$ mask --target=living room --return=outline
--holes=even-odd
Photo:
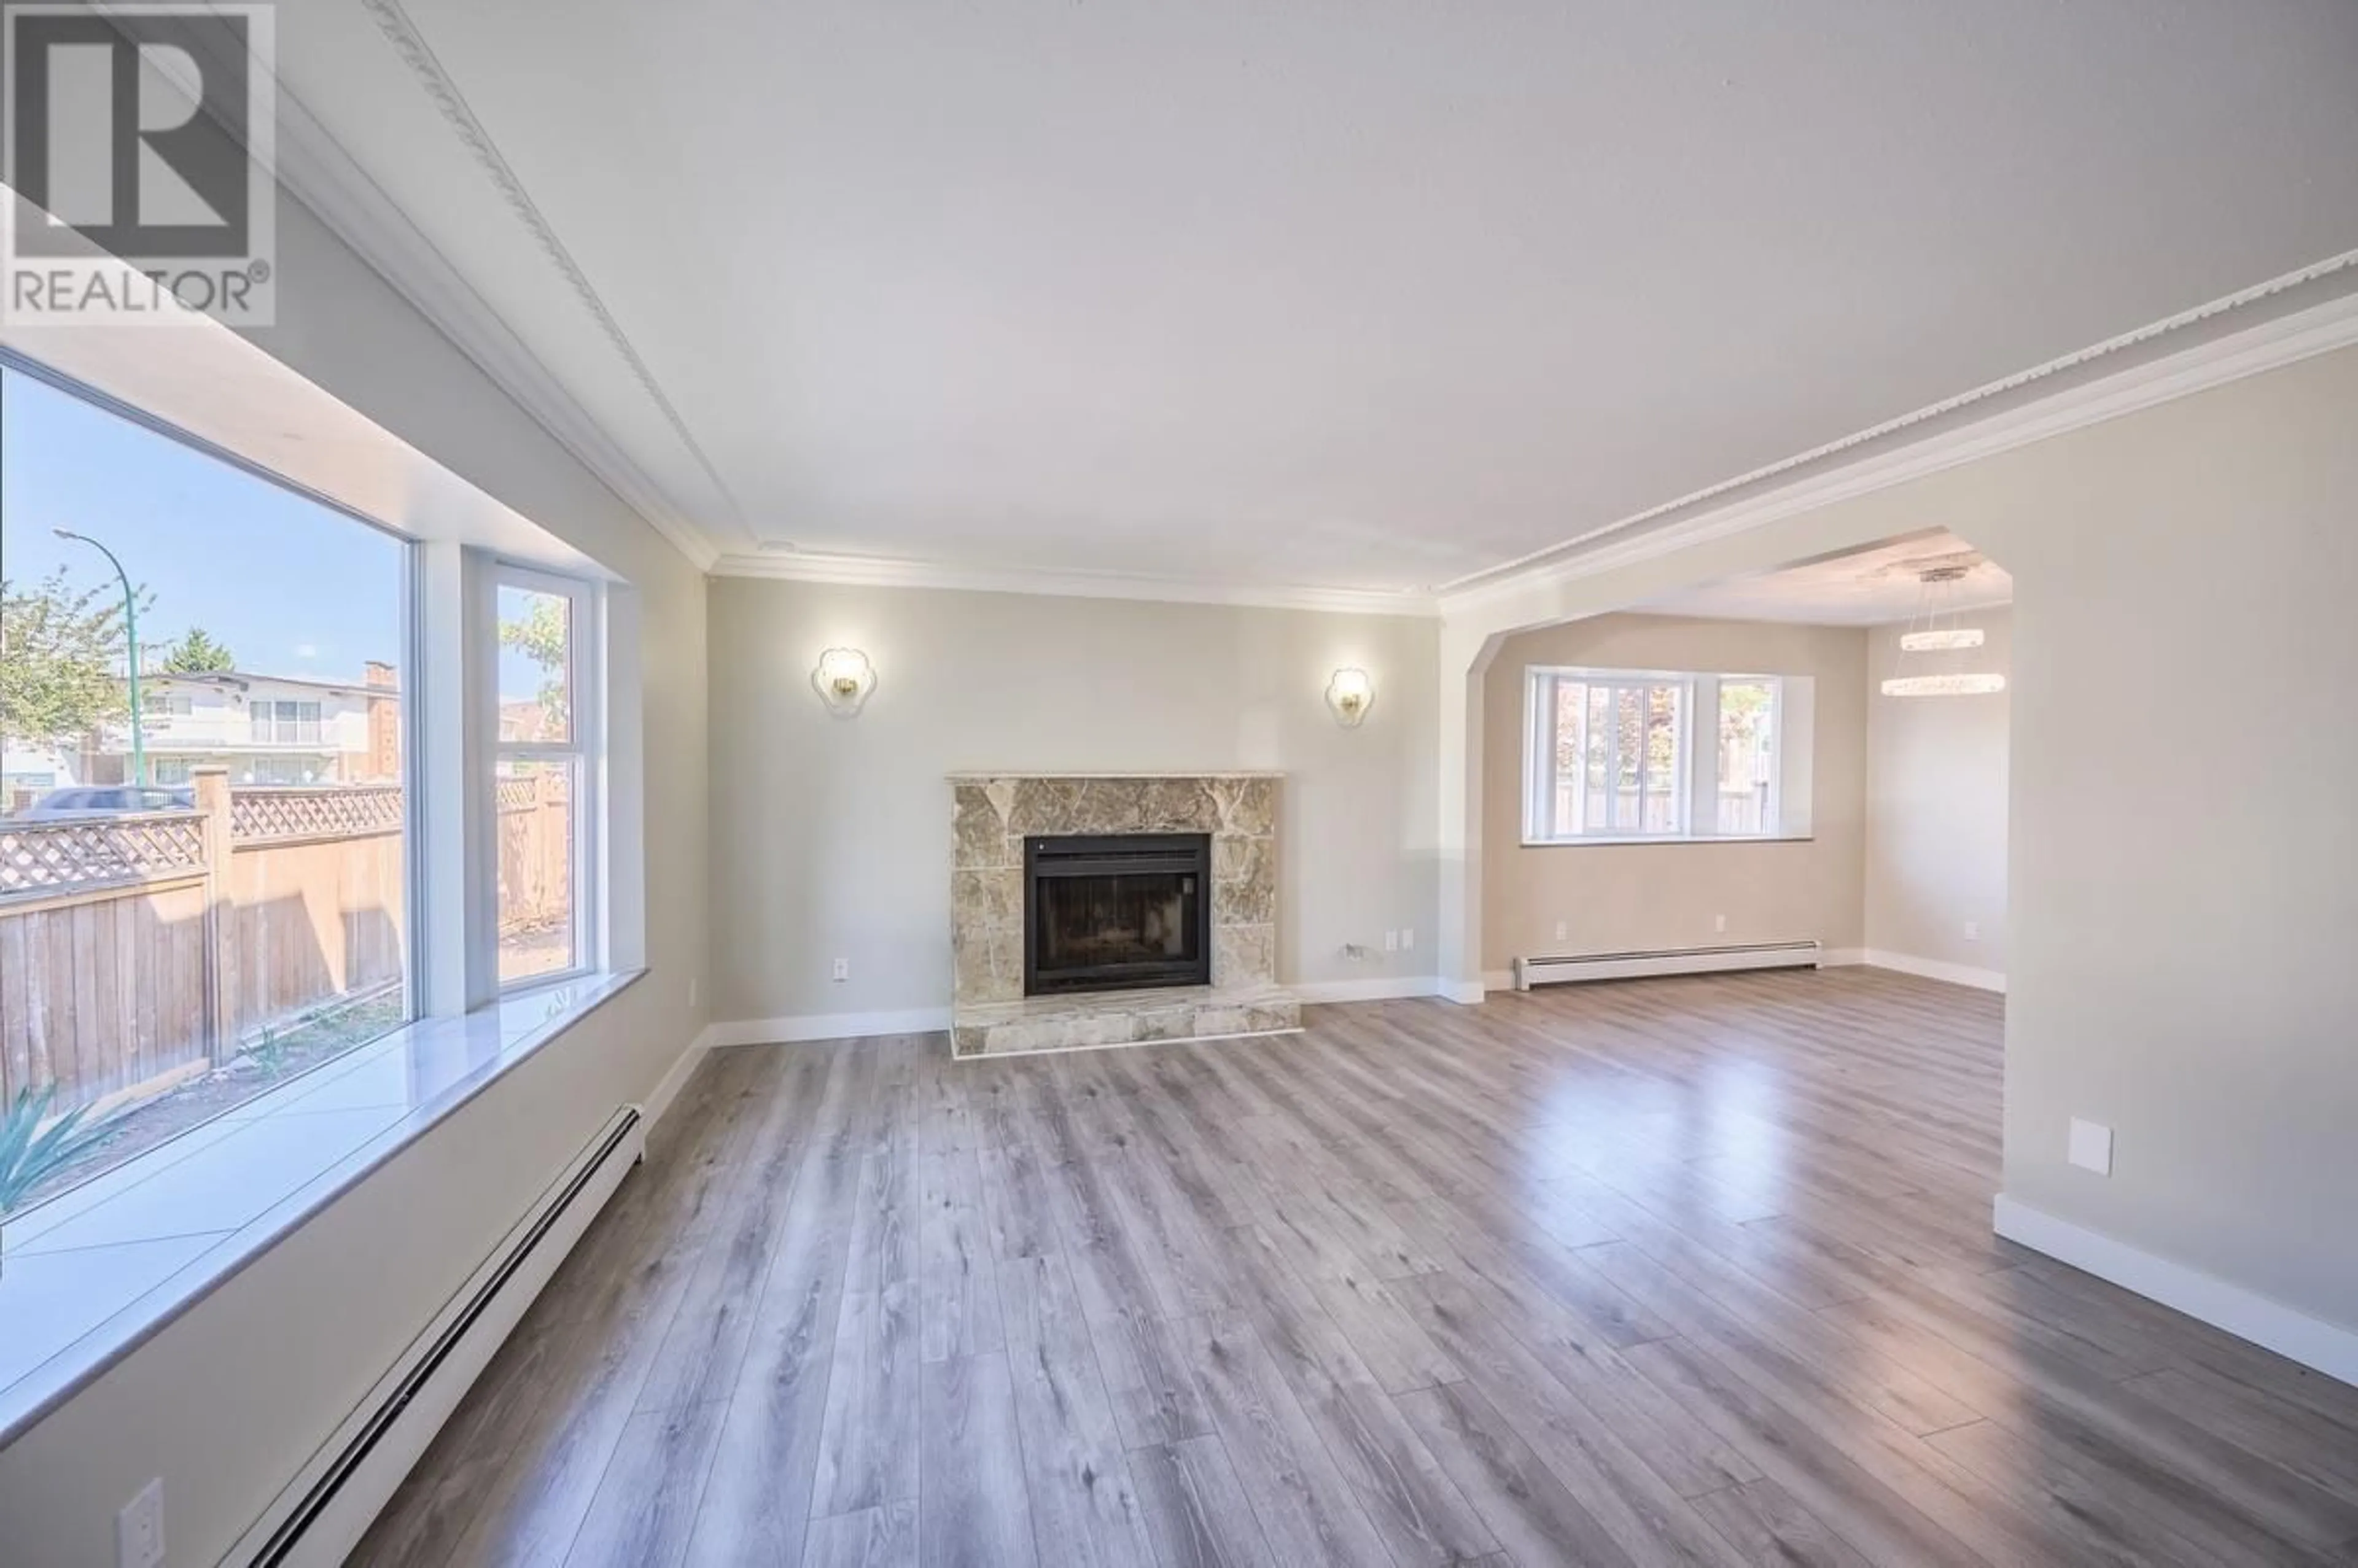
[[[2358,1536],[2358,1249],[2350,1231],[2354,834],[2345,708],[2358,565],[2358,27],[2342,7],[1857,8],[1833,20],[1432,11],[476,6],[332,3],[6,22],[56,114],[10,157],[9,309],[0,320],[6,703],[0,725],[0,1558],[10,1563],[2333,1562]],[[239,279],[129,320],[154,233],[96,215],[97,50],[152,64],[226,161],[136,134],[240,232]]]

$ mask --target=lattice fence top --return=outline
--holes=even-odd
[[[141,879],[165,871],[205,870],[203,816],[196,812],[169,812],[49,822],[0,823],[0,896],[64,892]]]
[[[561,805],[567,801],[568,782],[565,774],[552,772],[497,780],[497,809],[503,813],[521,812],[540,804]]]
[[[242,789],[232,792],[232,838],[233,842],[353,837],[400,829],[403,819],[403,790],[397,785],[352,787]]]

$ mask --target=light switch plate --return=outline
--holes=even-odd
[[[2110,1128],[2073,1117],[2069,1124],[2068,1160],[2073,1165],[2106,1176],[2111,1175],[2113,1153],[2113,1132]]]

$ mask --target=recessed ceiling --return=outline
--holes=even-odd
[[[2011,603],[2011,576],[1963,539],[1944,531],[1933,531],[1844,555],[1685,589],[1635,607],[1650,612],[1704,617],[1865,627],[1904,621],[1921,608],[1923,571],[1934,568],[1956,568],[1963,574],[1942,589],[1942,610],[1981,609]]]
[[[318,0],[280,17],[286,87],[667,503],[720,546],[1231,582],[1417,589],[1478,571],[2358,245],[2358,7],[2339,0],[2250,5],[2107,0],[1876,4],[1799,15],[1789,7],[856,3],[756,6],[702,0]]]

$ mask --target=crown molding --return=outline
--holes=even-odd
[[[281,182],[575,458],[700,569],[712,575],[883,587],[913,587],[1419,616],[1453,615],[1736,534],[2358,342],[2358,292],[2011,404],[2040,382],[2081,372],[2344,272],[2358,274],[2358,250],[2342,254],[1519,557],[1421,591],[1210,582],[1143,574],[975,567],[857,555],[728,553],[570,393],[305,106],[281,84],[277,172]],[[666,422],[747,537],[756,533],[636,351],[459,94],[397,0],[362,0],[362,6],[448,127],[534,243],[537,254],[598,327],[635,384]],[[1929,425],[1932,431],[1898,445],[1909,431]],[[1969,419],[1984,403],[1995,412]]]
[[[1429,617],[1438,614],[1436,600],[1422,591],[1219,582],[1149,575],[957,565],[901,558],[809,552],[723,555],[709,569],[711,575],[853,586],[927,589],[1168,602],[1198,603],[1345,613]]]
[[[300,100],[281,82],[278,92],[277,176],[279,183],[379,275],[486,376],[632,510],[703,571],[721,554],[719,546],[582,406]],[[676,427],[676,416],[648,380],[627,343],[619,346],[633,373]],[[535,211],[525,222],[546,259],[556,242]],[[588,307],[613,336],[619,331],[591,295]],[[422,79],[448,122],[446,98]],[[368,8],[391,36],[384,11],[373,3]],[[416,58],[396,49],[414,75],[422,70]],[[501,189],[514,208],[512,174]],[[468,149],[481,165],[485,155],[475,142]]]
[[[1588,578],[1862,496],[2320,354],[2358,344],[2358,288],[2020,403],[1899,445],[1888,444],[1900,432],[2249,308],[2342,274],[2358,273],[2358,252],[2348,253],[1640,514],[1521,559],[1442,585],[1433,591],[1445,617],[1465,614],[1535,589]],[[1832,460],[1863,448],[1875,448],[1839,463]],[[1747,493],[1714,506],[1714,499],[1741,491]]]

